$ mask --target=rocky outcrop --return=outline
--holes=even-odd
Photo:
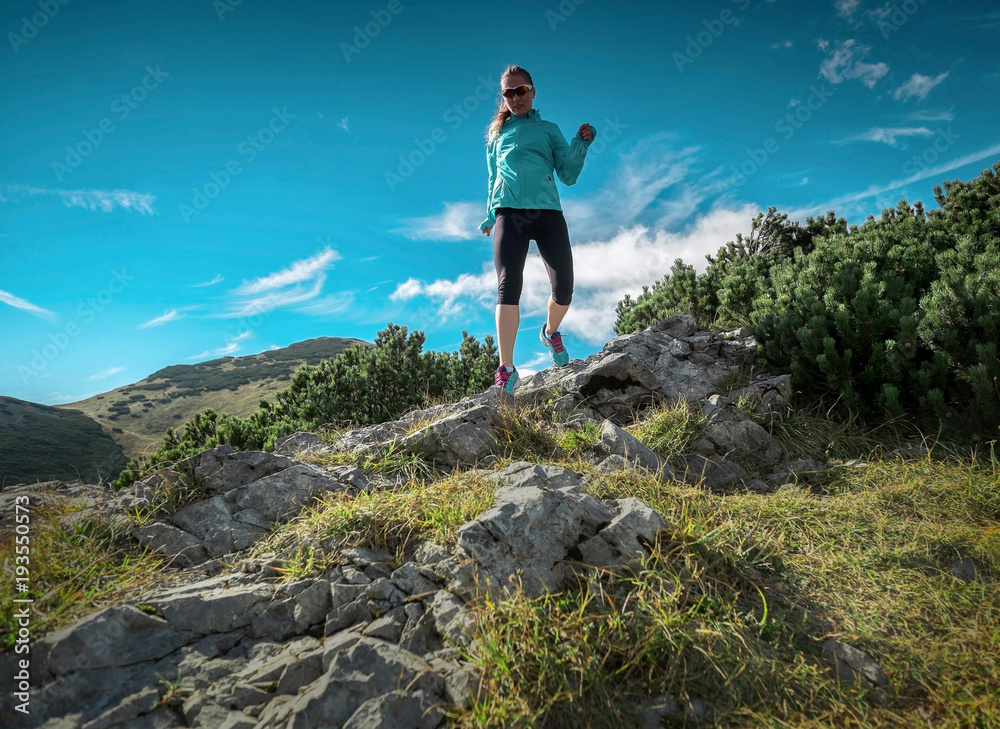
[[[764,425],[785,415],[791,395],[789,378],[760,377],[739,391],[722,395],[718,385],[753,360],[756,344],[745,331],[722,335],[697,331],[692,318],[679,315],[643,333],[612,340],[599,355],[525,378],[515,398],[495,390],[346,433],[330,446],[312,434],[296,434],[277,443],[276,453],[236,452],[227,445],[209,450],[151,475],[119,495],[85,504],[128,527],[139,543],[168,557],[176,577],[132,603],[115,605],[35,641],[32,658],[33,712],[27,725],[5,696],[0,705],[3,726],[86,727],[441,727],[448,707],[467,705],[479,690],[478,672],[466,658],[475,647],[477,600],[522,591],[531,597],[574,584],[589,567],[612,571],[649,554],[666,522],[652,507],[636,499],[600,500],[589,493],[589,477],[565,468],[519,461],[489,475],[498,485],[492,506],[459,529],[453,549],[427,542],[399,557],[341,544],[338,565],[308,579],[279,579],[271,559],[247,557],[247,548],[319,498],[406,486],[402,482],[343,465],[317,466],[298,460],[304,454],[362,454],[389,448],[418,455],[440,469],[493,468],[500,455],[505,412],[521,405],[548,408],[559,427],[589,429],[600,434],[586,455],[599,473],[634,468],[662,480],[682,479],[714,488],[775,489],[796,478],[796,471]],[[625,429],[650,404],[681,399],[700,407],[706,418],[703,438],[682,459],[669,464]],[[14,654],[0,654],[0,676],[13,668]]]

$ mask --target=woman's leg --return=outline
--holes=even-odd
[[[498,278],[498,300],[496,310],[497,335],[500,364],[509,367],[513,367],[513,352],[520,319],[519,312],[519,300],[523,284],[523,270],[530,243],[530,235],[523,225],[515,225],[517,213],[511,215],[498,210],[494,232],[494,260]]]
[[[496,309],[496,322],[500,363],[509,368],[513,366],[513,351],[520,320],[518,305],[511,305],[497,304]]]
[[[573,261],[568,231],[562,212],[545,210],[535,225],[537,235],[535,240],[549,276],[551,288],[547,309],[546,334],[550,335],[557,331],[569,308],[572,298],[574,284]]]

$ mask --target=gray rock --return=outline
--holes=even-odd
[[[390,578],[393,584],[397,586],[401,591],[409,595],[415,595],[431,593],[439,589],[437,584],[433,582],[422,574],[415,563],[408,562],[392,573]]]
[[[236,498],[236,504],[242,509],[254,509],[273,523],[283,522],[298,513],[305,506],[311,503],[315,497],[331,491],[346,491],[348,487],[336,481],[321,471],[305,464],[299,464],[264,477],[240,488]]]
[[[362,704],[344,725],[342,729],[434,729],[443,723],[445,716],[440,706],[436,705],[440,697],[422,692],[392,691],[371,699]]]
[[[361,633],[368,637],[381,639],[391,643],[399,643],[406,621],[406,616],[403,607],[401,606],[391,610],[382,617],[375,619]]]
[[[209,499],[193,503],[181,509],[171,517],[171,521],[177,526],[201,540],[206,551],[213,557],[218,557],[249,546],[265,533],[263,529],[236,521],[233,517],[236,509],[221,493]]]
[[[193,632],[202,635],[212,633],[226,633],[250,625],[274,599],[275,587],[265,584],[231,586],[229,577],[224,575],[175,588],[167,589],[146,599],[177,630]]]
[[[171,557],[170,564],[177,566],[190,566],[200,564],[210,558],[200,540],[189,533],[175,526],[159,522],[155,522],[139,529],[133,533],[141,545],[149,549]]]
[[[343,726],[366,701],[405,688],[409,692],[426,694],[428,707],[443,701],[445,689],[443,680],[432,672],[429,664],[421,658],[383,641],[359,636],[332,654],[328,670],[306,690],[290,701],[275,709],[269,706],[259,716],[259,726],[282,726],[294,717],[294,727]]]
[[[152,711],[160,701],[160,693],[156,688],[148,687],[138,692],[125,698],[114,707],[106,711],[97,718],[83,724],[80,729],[99,729],[121,723]]]
[[[606,420],[602,425],[600,440],[595,448],[599,452],[621,456],[626,462],[635,467],[648,471],[665,479],[672,478],[672,470],[665,460],[638,440],[630,433]]]
[[[750,474],[738,464],[719,456],[708,457],[698,454],[694,454],[679,460],[680,469],[674,471],[684,482],[694,485],[700,485],[713,490],[722,490],[743,484],[751,479]]]
[[[708,417],[705,426],[706,438],[712,442],[718,452],[727,456],[732,455],[757,464],[757,468],[768,469],[778,464],[785,459],[784,447],[756,422],[733,404],[713,411]]]
[[[289,435],[276,438],[273,454],[285,456],[301,456],[317,452],[330,451],[318,434],[299,431]]]
[[[435,628],[440,636],[449,644],[455,646],[467,646],[470,642],[475,633],[475,620],[470,610],[454,595],[447,591],[443,590],[436,593],[429,606],[430,613],[433,615]]]
[[[849,644],[834,640],[830,640],[823,645],[823,652],[831,664],[838,677],[842,680],[851,682],[860,681],[871,687],[889,687],[889,680],[883,669],[872,659],[868,655]]]
[[[120,605],[101,610],[64,629],[48,634],[40,640],[36,651],[45,655],[47,670],[58,677],[86,669],[122,666],[158,659],[195,640],[199,635],[191,631],[176,628],[163,618],[148,614],[130,605]]]
[[[951,575],[963,583],[970,583],[979,580],[985,580],[986,574],[981,564],[975,558],[963,558],[954,561],[950,564],[948,570]]]

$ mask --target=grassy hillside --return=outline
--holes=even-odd
[[[0,487],[9,487],[15,484],[54,480],[82,480],[93,483],[118,474],[127,462],[121,447],[93,420],[78,410],[52,407],[0,396]]]
[[[173,365],[160,370],[140,381],[79,402],[58,406],[79,410],[100,424],[119,443],[128,459],[152,452],[160,443],[167,428],[181,426],[196,413],[207,408],[237,416],[246,416],[255,411],[261,398],[268,398],[288,386],[295,371],[303,364],[314,364],[333,357],[361,341],[354,339],[323,337],[292,344],[288,347],[243,357],[227,357],[191,365]]]

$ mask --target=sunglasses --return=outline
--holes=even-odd
[[[509,99],[515,96],[522,96],[535,88],[531,85],[523,85],[516,87],[501,90],[504,97]]]

